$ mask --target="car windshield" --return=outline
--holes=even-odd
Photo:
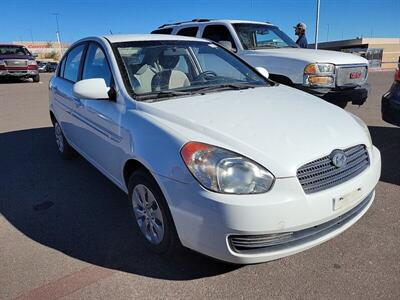
[[[238,23],[233,25],[241,42],[244,49],[249,50],[265,49],[276,48],[299,48],[294,41],[277,27],[269,25],[262,24],[248,23]]]
[[[160,98],[199,93],[206,93],[226,89],[240,89],[251,88],[268,85],[268,81],[228,51],[210,42],[188,41],[148,41],[144,42],[126,42],[113,44],[119,65],[127,86],[134,95],[135,99],[140,100]]]
[[[19,55],[23,56],[30,55],[29,51],[24,47],[20,46],[6,45],[8,46],[2,45],[0,45],[0,55]]]

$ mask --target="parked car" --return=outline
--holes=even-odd
[[[170,34],[205,38],[219,43],[234,52],[246,61],[254,66],[262,66],[269,71],[271,80],[297,88],[324,99],[343,108],[350,102],[356,105],[361,105],[367,100],[369,87],[367,82],[368,70],[368,60],[359,56],[342,52],[308,49],[300,49],[293,40],[276,26],[270,23],[249,21],[196,19],[192,21],[162,25],[151,33],[164,34]]]
[[[397,69],[395,72],[394,81],[391,87],[388,92],[383,95],[382,100],[381,108],[382,114],[382,119],[385,121],[394,125],[400,126],[400,56],[399,61]]]
[[[375,198],[374,188],[379,179],[381,166],[380,152],[372,144],[367,126],[357,117],[337,107],[308,94],[266,79],[263,68],[256,69],[216,43],[194,38],[160,35],[110,35],[82,39],[71,46],[60,62],[60,67],[49,83],[50,111],[59,153],[65,158],[72,158],[77,151],[127,194],[132,204],[132,219],[148,247],[158,253],[172,253],[181,245],[217,259],[234,263],[256,263],[275,259],[299,252],[331,239],[351,226],[365,214]]]
[[[0,78],[32,78],[34,82],[40,82],[40,77],[37,64],[33,55],[23,46],[11,44],[0,44]]]
[[[47,71],[46,70],[47,62],[39,61],[37,61],[38,69],[39,73],[43,73]]]
[[[55,72],[57,68],[58,64],[57,62],[48,62],[46,65],[46,71],[49,72]]]
[[[39,72],[55,72],[57,68],[58,64],[57,62],[52,62],[46,61],[48,62],[42,62],[38,63],[38,68]]]

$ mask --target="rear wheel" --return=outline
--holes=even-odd
[[[40,75],[38,74],[32,77],[34,83],[35,82],[39,82],[40,80]]]
[[[69,160],[76,156],[76,152],[69,144],[65,138],[64,133],[63,135],[61,127],[57,121],[54,124],[55,135],[58,151],[63,159]]]
[[[132,214],[135,220],[136,227],[140,232],[146,246],[151,250],[159,254],[171,255],[181,249],[181,246],[168,205],[162,192],[157,183],[151,175],[143,170],[138,170],[131,175],[128,186],[129,194],[129,198],[132,204]]]

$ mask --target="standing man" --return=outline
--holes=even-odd
[[[306,29],[306,25],[305,24],[300,22],[295,26],[294,27],[295,31],[295,35],[299,36],[298,37],[296,44],[301,48],[308,48],[308,43],[305,34]]]

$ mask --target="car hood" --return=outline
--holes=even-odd
[[[265,166],[277,177],[287,177],[296,176],[297,169],[304,164],[329,154],[335,149],[343,149],[358,144],[368,145],[369,140],[363,129],[353,118],[350,114],[337,107],[306,93],[284,86],[278,86],[236,91],[227,91],[182,98],[175,98],[153,103],[138,103],[138,109],[147,114],[165,128],[169,128],[174,134],[184,137],[184,142],[191,141],[197,141],[211,144],[234,151],[250,158]]]
[[[332,63],[337,65],[348,64],[368,64],[368,61],[364,58],[360,56],[352,54],[335,51],[323,50],[308,49],[296,48],[281,48],[277,49],[264,49],[248,51],[247,55],[264,56],[262,55],[268,56],[292,58],[296,60],[302,60],[308,63],[313,63],[317,62],[322,63]]]

